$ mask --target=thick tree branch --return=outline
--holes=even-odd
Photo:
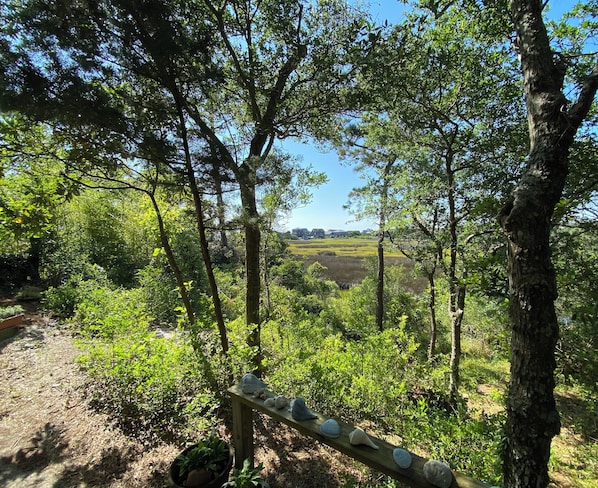
[[[595,98],[596,93],[598,90],[598,63],[594,65],[594,66],[591,72],[586,79],[577,100],[568,112],[569,116],[569,120],[574,130],[577,130],[587,115]]]

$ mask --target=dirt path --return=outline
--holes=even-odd
[[[167,467],[180,450],[180,446],[162,444],[149,450],[111,425],[110,418],[89,408],[80,388],[85,379],[73,361],[79,353],[69,331],[60,327],[56,321],[28,312],[25,324],[16,336],[0,343],[0,486],[10,488],[77,488],[81,487],[138,488],[165,487]],[[282,425],[257,415],[255,421],[256,462],[264,465],[263,475],[273,488],[338,488],[342,486],[377,486],[382,476],[365,469],[345,456],[321,444],[311,441]]]
[[[0,485],[13,488],[30,487],[47,488],[96,486],[107,487],[162,487],[166,485],[164,473],[168,470],[168,461],[179,452],[175,446],[161,445],[150,451],[144,451],[139,444],[112,428],[108,418],[89,409],[78,388],[84,380],[73,361],[78,352],[68,332],[59,329],[56,322],[36,315],[28,314],[25,325],[14,338],[0,342]]]

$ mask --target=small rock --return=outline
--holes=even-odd
[[[395,462],[399,467],[403,469],[407,469],[411,466],[412,462],[412,455],[407,450],[400,448],[395,448],[393,451],[393,458]]]
[[[423,473],[427,480],[432,484],[440,488],[449,488],[452,482],[453,477],[449,466],[442,462],[435,460],[428,460],[423,467]]]

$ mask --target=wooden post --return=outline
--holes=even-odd
[[[253,422],[252,408],[245,403],[241,402],[239,396],[235,395],[231,395],[232,401],[233,425],[233,443],[235,451],[235,468],[242,469],[244,459],[249,459],[253,469],[254,465]]]
[[[416,488],[437,488],[429,482],[423,473],[423,466],[428,460],[412,453],[412,466],[407,469],[402,469],[394,462],[393,455],[394,446],[381,439],[369,436],[379,447],[378,451],[366,446],[356,446],[349,443],[349,433],[354,429],[352,425],[339,421],[341,428],[341,436],[336,439],[327,438],[321,435],[318,427],[327,419],[319,414],[317,419],[302,421],[294,420],[287,408],[279,410],[273,407],[265,407],[264,401],[242,392],[240,385],[234,385],[227,390],[232,399],[233,413],[233,440],[235,448],[235,467],[241,467],[244,459],[249,458],[253,466],[253,433],[252,410],[257,410],[331,447],[409,486]],[[453,478],[450,488],[490,488],[487,484],[453,471]]]

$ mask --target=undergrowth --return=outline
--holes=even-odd
[[[474,334],[465,334],[463,345],[461,400],[452,403],[447,396],[448,351],[441,347],[433,362],[427,359],[424,328],[417,302],[395,293],[396,304],[389,308],[385,330],[378,332],[373,319],[374,310],[361,295],[369,293],[372,284],[367,281],[343,295],[330,282],[323,286],[313,276],[294,274],[283,268],[289,288],[276,284],[276,275],[271,285],[268,318],[261,326],[264,377],[272,391],[290,397],[303,396],[311,410],[365,427],[374,434],[419,455],[447,462],[453,469],[491,484],[500,484],[504,419],[504,397],[508,380],[508,361],[490,346],[492,322],[484,318],[485,310],[473,311],[470,316],[480,324]],[[227,321],[230,349],[226,358],[218,353],[219,341],[207,310],[192,328],[156,329],[143,297],[144,290],[114,288],[102,283],[82,283],[72,319],[83,353],[79,361],[90,377],[86,389],[93,406],[111,415],[124,430],[150,445],[158,440],[188,441],[222,422],[225,385],[231,376],[236,379],[249,370],[254,351],[245,341],[250,331],[239,316],[238,281],[228,275],[229,280],[222,280],[227,312],[236,318]],[[568,428],[585,439],[575,450],[584,455],[584,466],[577,479],[596,480],[586,471],[596,466],[595,429],[588,429],[597,407],[591,391],[582,383],[577,386],[577,403],[587,414],[564,419]],[[562,469],[557,452],[551,469]]]
[[[75,309],[74,322],[81,336],[79,343],[84,352],[78,362],[86,371],[90,379],[85,389],[92,404],[100,410],[111,414],[125,432],[131,433],[144,442],[151,443],[157,440],[182,440],[193,436],[197,430],[207,429],[215,423],[215,413],[219,405],[218,394],[210,389],[186,333],[173,330],[170,337],[162,337],[150,327],[150,318],[145,312],[138,290],[127,290],[98,287],[79,303]]]

